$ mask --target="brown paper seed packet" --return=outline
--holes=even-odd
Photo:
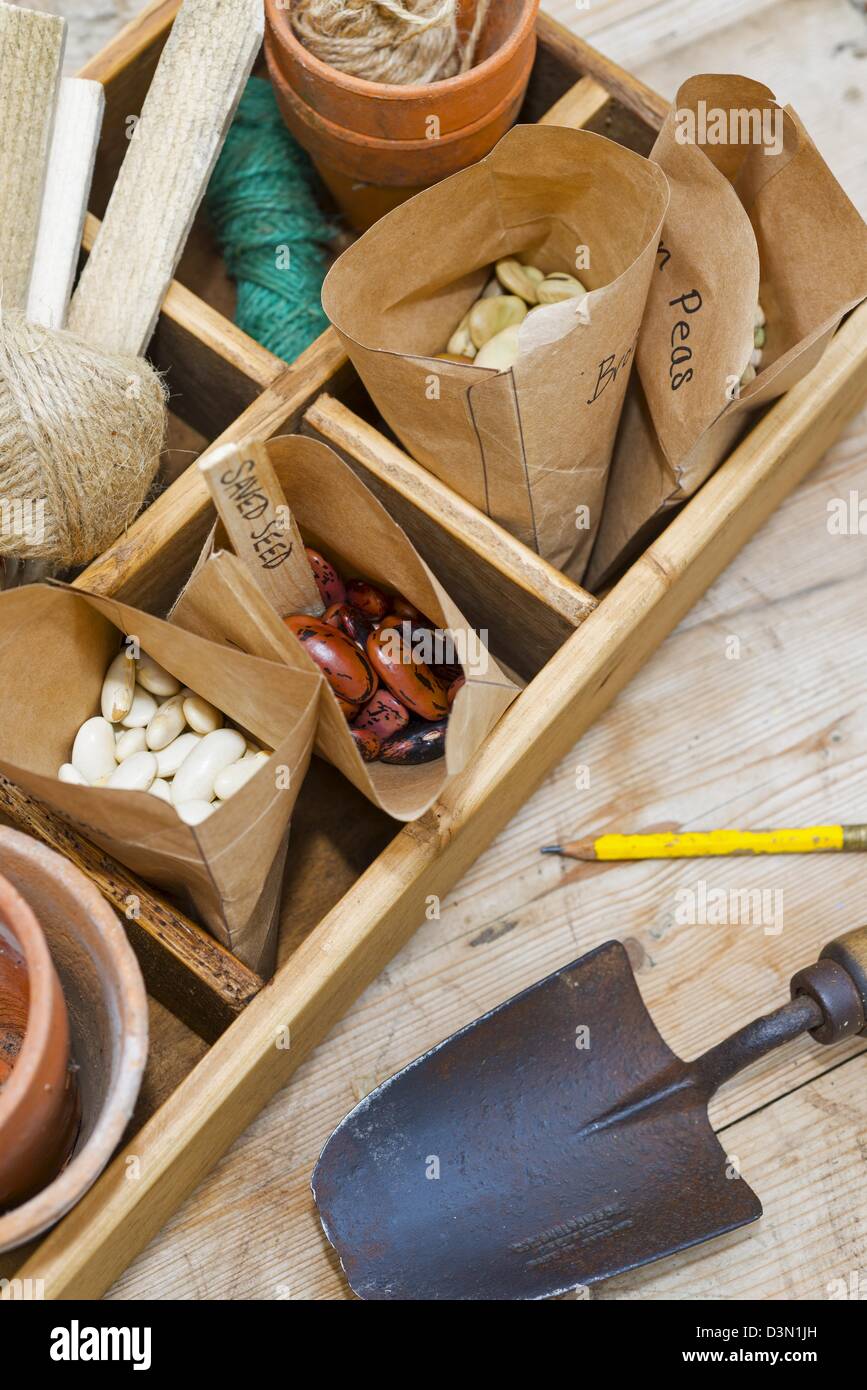
[[[557,127],[515,126],[484,160],[420,194],[382,219],[342,255],[323,284],[323,305],[380,413],[408,451],[435,475],[557,567],[580,580],[599,522],[613,445],[668,198],[667,182],[659,167],[600,135]],[[483,291],[497,261],[509,258],[578,277],[590,296],[536,310],[520,325],[520,357],[510,370],[501,372],[437,359],[463,316]]]
[[[466,683],[455,698],[448,725],[444,758],[418,766],[363,762],[346,719],[327,683],[323,683],[315,751],[339,769],[370,801],[399,821],[413,821],[431,807],[451,778],[468,764],[493,726],[516,697],[519,688],[501,669],[487,648],[486,633],[473,630],[403,532],[354,472],[324,443],[298,435],[269,440],[268,453],[305,542],[324,554],[346,578],[360,577],[408,599],[442,633],[451,634],[456,652],[467,655]],[[171,621],[207,637],[306,673],[318,669],[271,605],[245,565],[230,551],[220,527],[213,533],[171,615]]]
[[[699,75],[682,85],[650,155],[666,174],[672,193],[636,351],[637,365],[619,432],[602,522],[585,582],[596,589],[617,572],[662,526],[672,509],[692,495],[726,456],[756,410],[779,397],[813,368],[843,316],[867,296],[867,226],[820,156],[793,109],[780,106],[767,86],[738,75]],[[740,384],[754,349],[754,328],[758,304],[765,320],[761,362],[754,380]]]
[[[125,604],[53,583],[0,593],[0,770],[137,875],[177,896],[224,945],[254,970],[267,972],[273,964],[281,872],[292,814],[312,753],[322,679],[317,673],[279,665],[219,646]],[[75,735],[86,720],[98,714],[104,675],[125,638],[131,638],[181,682],[209,701],[273,755],[239,792],[196,827],[181,822],[174,807],[147,792],[74,785],[57,780],[58,768],[69,761]]]

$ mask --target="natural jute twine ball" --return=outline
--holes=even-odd
[[[160,377],[144,358],[103,353],[69,332],[51,330],[28,322],[19,310],[0,310],[0,553],[50,562],[58,568],[84,565],[111,544],[140,511],[155,475],[163,442],[166,417],[166,391]]]
[[[458,32],[458,0],[290,0],[290,22],[297,38],[314,55],[328,65],[365,80],[394,84],[424,84],[453,77],[473,66],[478,41],[491,0],[478,0],[472,31],[464,37]]]

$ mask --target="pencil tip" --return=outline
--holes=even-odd
[[[558,845],[549,845],[541,848],[541,853],[546,854],[553,854],[562,855],[563,851],[562,846]]]

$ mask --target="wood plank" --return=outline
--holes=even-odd
[[[686,7],[682,0],[545,0],[545,8],[548,14],[628,70],[633,71],[664,52],[668,56],[687,44],[701,45],[703,58],[694,71],[706,71],[709,42],[722,27],[739,25],[780,4],[782,0],[728,0],[721,6],[718,0],[688,0]],[[721,66],[714,71],[746,70]]]
[[[104,90],[100,84],[68,76],[61,81],[50,152],[35,255],[27,302],[27,316],[32,321],[57,330],[64,327],[74,277],[78,264],[84,221],[104,109]]]
[[[610,100],[610,95],[607,89],[590,76],[581,79],[558,100],[543,117],[539,123],[548,125],[563,126],[576,129],[590,124],[606,106]]]
[[[264,982],[216,941],[212,935],[182,913],[157,891],[148,887],[108,855],[72,830],[60,817],[0,775],[0,811],[15,826],[60,853],[87,875],[120,916],[143,971],[148,991],[204,1039],[211,1042],[235,1021]]]
[[[537,32],[540,41],[554,57],[572,70],[594,78],[613,97],[651,128],[659,130],[670,104],[648,86],[586,43],[543,10],[537,20]]]
[[[163,1297],[185,1297],[208,1284],[209,1297],[319,1299],[346,1298],[349,1292],[322,1237],[309,1194],[311,1169],[329,1132],[357,1100],[415,1056],[521,988],[613,936],[625,940],[645,999],[666,1040],[683,1056],[693,1056],[786,995],[792,970],[815,955],[823,941],[863,920],[863,869],[858,858],[688,865],[560,866],[538,855],[542,842],[583,829],[711,824],[720,817],[751,826],[783,819],[821,819],[830,804],[845,817],[863,810],[863,770],[867,760],[867,644],[859,641],[864,538],[830,536],[824,523],[828,502],[853,488],[867,496],[867,413],[856,427],[780,509],[601,719],[597,721],[442,902],[439,919],[426,921],[287,1089],[248,1130],[165,1231],[113,1287],[112,1298],[148,1298],[158,1283]],[[843,1054],[802,1041],[745,1073],[719,1094],[712,1116],[718,1127],[757,1113],[771,1134],[780,1097],[840,1063]],[[781,890],[785,930],[772,937],[758,927],[690,926],[674,921],[678,892],[702,880],[723,889]],[[822,1196],[802,1173],[801,1208],[823,1212]],[[745,1235],[761,1267],[765,1225]],[[762,1197],[764,1168],[747,1169]],[[731,634],[739,639],[740,659],[731,659]],[[797,572],[779,560],[797,552]],[[723,1282],[726,1297],[738,1297],[736,1284]],[[783,1141],[778,1161],[791,1158]]]
[[[194,218],[261,43],[264,16],[258,0],[185,0],[162,54],[99,231],[70,307],[69,328],[106,351],[139,355],[146,349]]]
[[[783,398],[577,631],[500,721],[467,772],[455,779],[434,811],[403,831],[295,953],[288,963],[136,1138],[135,1153],[146,1158],[142,1182],[127,1183],[122,1152],[97,1186],[47,1239],[20,1273],[45,1279],[48,1298],[99,1296],[303,1060],[423,919],[430,894],[443,896],[580,735],[593,723],[705,589],[805,473],[867,395],[867,311],[854,313],[812,375]],[[289,1027],[292,1043],[287,1051],[272,1045],[278,1029]]]
[[[759,1112],[728,1128],[722,1136],[728,1153],[737,1158],[741,1171],[762,1200],[765,1215],[757,1225],[643,1270],[611,1280],[593,1295],[602,1299],[812,1301],[843,1298],[861,1300],[865,1297],[864,1197],[863,1192],[864,1138],[867,1125],[867,1060],[863,1056],[851,1060],[780,1100],[768,1111]]]
[[[4,158],[0,183],[0,284],[4,306],[25,308],[36,242],[54,119],[54,109],[64,51],[66,24],[62,18],[3,3],[0,7],[0,66],[3,76],[0,97],[0,149]]]
[[[78,76],[96,81],[108,87],[134,72],[138,63],[156,47],[165,43],[182,0],[151,0],[79,71]]]

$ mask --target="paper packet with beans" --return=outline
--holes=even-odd
[[[267,976],[275,964],[279,901],[291,819],[312,753],[322,680],[316,672],[292,669],[217,645],[116,601],[52,582],[0,593],[0,771],[145,881],[169,892],[245,964]],[[189,785],[197,774],[188,759],[198,759],[198,778],[215,773],[203,751],[209,736],[188,731],[174,738],[181,721],[158,738],[147,738],[172,712],[159,694],[152,699],[137,677],[158,689],[142,668],[146,658],[151,672],[159,672],[163,691],[189,689],[210,707],[211,742],[238,746],[217,756],[234,772],[248,741],[265,751],[254,757],[253,771],[235,790],[220,788],[225,800],[214,799],[207,817],[191,824],[182,819],[182,804],[157,794],[156,780],[177,788],[183,776]],[[128,653],[136,658],[134,699],[143,705],[156,702],[157,710],[145,727],[140,710],[130,705],[123,724],[113,672]],[[132,741],[140,734],[140,752],[120,748],[118,740]],[[142,777],[131,775],[137,762],[145,765]],[[199,785],[196,796],[211,796]]]
[[[381,675],[368,705],[352,708],[338,696],[328,678],[323,682],[315,751],[339,770],[371,802],[398,821],[413,821],[432,806],[450,779],[468,764],[493,726],[518,694],[518,687],[488,651],[486,631],[472,627],[400,527],[348,465],[327,444],[301,435],[269,440],[267,454],[306,545],[316,551],[351,600],[357,579],[365,590],[374,586],[403,612],[414,610],[412,656],[434,664],[428,675],[442,671],[436,660],[453,663],[457,689],[441,720],[433,709],[419,720],[410,691]],[[228,548],[228,539],[218,523],[170,615],[171,621],[203,636],[300,671],[314,672],[320,669],[259,586],[254,572]],[[407,721],[395,734],[410,751],[401,761],[365,760],[359,722],[382,700]],[[341,650],[363,671],[357,647],[365,642],[348,639],[337,625],[340,615],[326,609],[334,625],[316,623],[335,653]],[[400,649],[404,640],[385,623],[380,627],[384,644],[392,632]],[[365,701],[366,693],[340,685],[342,695]],[[354,608],[355,622],[363,622],[364,614]],[[427,746],[438,755],[427,761]],[[418,759],[410,745],[416,739]]]
[[[548,561],[580,581],[599,522],[612,450],[668,197],[667,183],[659,167],[609,139],[584,131],[542,125],[514,127],[483,161],[424,191],[383,218],[340,257],[323,285],[323,306],[385,422],[416,460]],[[473,327],[474,338],[459,346],[456,332],[468,315],[510,315],[516,319],[503,327],[515,350],[504,360]],[[551,292],[521,300],[529,275]],[[576,288],[581,294],[558,300],[557,285]],[[502,281],[493,274],[503,261],[511,264]],[[495,295],[493,311],[476,301]]]
[[[757,410],[776,399],[814,368],[843,316],[867,296],[867,227],[817,151],[793,109],[780,106],[767,86],[738,75],[699,75],[682,85],[650,155],[665,173],[672,191],[636,352],[637,369],[625,404],[601,525],[585,581],[594,589],[609,580],[656,535],[673,509],[693,494],[726,456]]]

